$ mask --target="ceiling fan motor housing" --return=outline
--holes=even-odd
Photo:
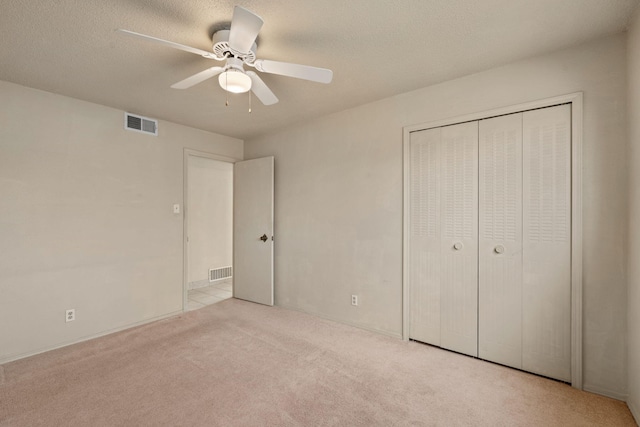
[[[246,63],[251,64],[256,60],[256,56],[257,44],[254,42],[249,52],[241,52],[231,48],[228,43],[230,30],[220,30],[213,34],[212,38],[213,46],[212,51],[218,59],[222,59],[230,57],[237,58]]]

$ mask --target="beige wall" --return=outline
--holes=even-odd
[[[240,159],[243,155],[243,141],[160,121],[158,137],[124,130],[122,111],[0,81],[0,362],[48,349],[180,311],[183,303],[183,215],[172,214],[172,204],[183,203],[183,151],[185,147]],[[77,320],[65,324],[65,311],[75,307]]]
[[[188,155],[188,208],[186,212],[188,228],[188,282],[208,281],[208,273],[210,268],[228,267],[232,265],[233,215],[233,164],[193,155]]]
[[[626,397],[626,315],[625,246],[627,233],[626,124],[626,36],[622,34],[571,49],[527,60],[365,105],[245,142],[245,158],[275,155],[276,181],[275,279],[277,304],[397,336],[401,334],[402,302],[402,127],[579,91],[584,91],[584,383],[586,389],[621,398]],[[359,294],[360,307],[350,306],[350,294]]]
[[[628,114],[629,130],[629,170],[630,176],[629,195],[629,216],[630,220],[628,262],[628,386],[629,397],[627,401],[638,423],[640,423],[640,8],[634,15],[628,37],[628,102],[629,110]]]

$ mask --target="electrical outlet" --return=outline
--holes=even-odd
[[[75,320],[75,309],[70,309],[66,310],[66,322],[70,322]]]
[[[356,306],[358,306],[358,296],[356,295],[351,295],[351,305]]]

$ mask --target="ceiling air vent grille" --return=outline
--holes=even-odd
[[[125,113],[125,129],[153,135],[158,136],[158,124],[157,120],[151,119],[146,117],[134,115],[129,113]]]

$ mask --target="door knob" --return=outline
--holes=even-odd
[[[261,239],[264,243],[265,242],[269,239],[268,238],[266,234],[264,234],[260,237],[260,241]]]
[[[456,242],[455,244],[454,242],[453,248],[456,250],[461,250],[463,248],[463,244],[460,242]]]
[[[502,254],[503,253],[505,249],[503,245],[497,245],[494,249],[495,253],[500,254]]]

